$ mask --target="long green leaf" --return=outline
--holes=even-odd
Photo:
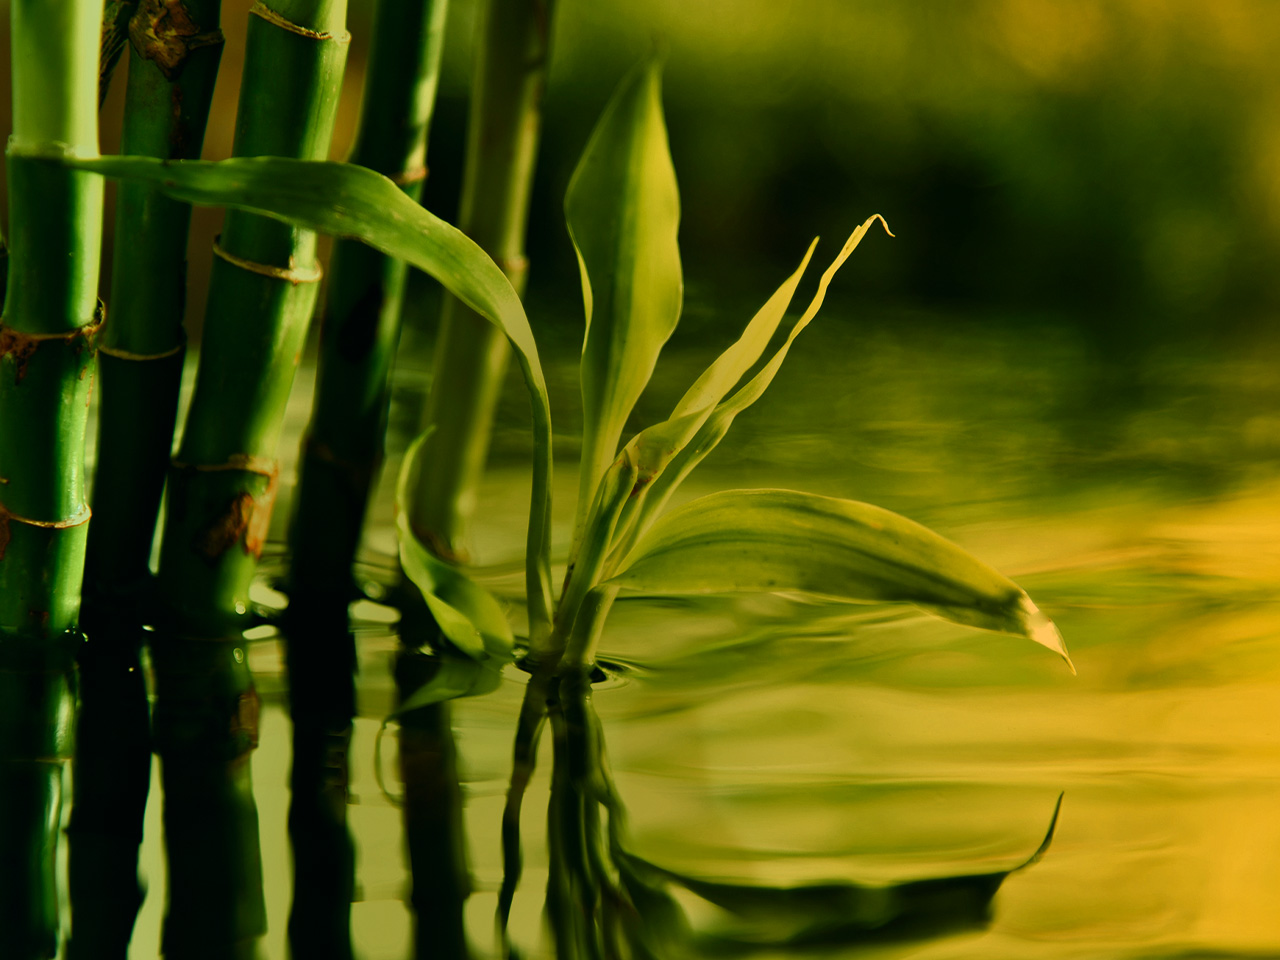
[[[637,68],[623,81],[596,128],[569,185],[565,203],[566,218],[580,266],[587,326],[580,375],[584,412],[584,431],[579,496],[574,543],[580,538],[598,483],[615,456],[626,419],[650,378],[659,353],[678,322],[683,289],[678,247],[679,197],[661,106],[660,64],[653,62]]]
[[[103,157],[59,161],[112,178],[150,183],[172,197],[195,205],[220,206],[254,212],[318,232],[359,240],[388,255],[403,260],[431,275],[461,300],[504,332],[514,347],[531,398],[534,435],[534,472],[527,546],[527,584],[531,636],[545,635],[550,629],[552,594],[550,574],[550,535],[551,423],[546,386],[533,335],[519,298],[501,271],[467,235],[426,211],[388,178],[355,165],[262,157],[219,161],[163,161],[141,157]]]
[[[951,621],[1026,637],[1055,651],[1072,666],[1057,628],[1014,583],[943,537],[904,517],[873,505],[785,490],[734,490],[708,495],[662,516],[642,540],[621,571],[605,583],[628,591],[667,595],[692,595],[750,591],[797,592],[854,602],[910,602]]]
[[[455,567],[435,557],[414,535],[406,508],[409,482],[427,434],[423,434],[414,441],[406,452],[396,484],[396,521],[401,567],[407,577],[417,586],[444,636],[461,652],[477,660],[490,658],[510,659],[515,639],[498,599]]]
[[[721,440],[738,414],[761,397],[776,375],[796,338],[819,312],[832,279],[877,220],[892,234],[883,218],[873,214],[854,231],[820,279],[816,293],[782,345],[768,363],[726,403],[721,400],[761,355],[778,324],[812,255],[813,244],[798,269],[757,314],[741,338],[710,366],[680,401],[669,420],[641,432],[628,446],[640,472],[637,491],[617,525],[618,535],[612,562],[623,559],[685,478]]]

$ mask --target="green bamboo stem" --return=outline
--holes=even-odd
[[[171,450],[185,340],[186,247],[191,206],[168,199],[145,185],[127,182],[118,188],[114,262],[110,300],[111,319],[101,341],[102,407],[93,503],[96,521],[88,550],[86,576],[90,591],[117,591],[146,582],[162,488]],[[221,54],[220,0],[177,0],[171,7],[158,0],[142,0],[130,24],[131,47],[121,153],[175,159],[199,158]]]
[[[11,241],[9,275],[0,332],[0,688],[0,873],[0,942],[8,959],[53,957],[57,949],[58,920],[54,868],[72,709],[69,687],[88,515],[84,497],[83,456],[95,339],[98,331],[97,290],[102,201],[101,181],[51,164],[40,158],[97,153],[97,91],[101,4],[82,0],[53,4],[39,0],[14,0],[12,4],[13,133],[7,150]]]
[[[69,842],[69,878],[74,924],[68,957],[124,956],[142,895],[135,875],[150,773],[150,718],[139,655],[153,537],[172,442],[184,354],[185,255],[191,208],[138,184],[123,184],[118,190],[110,322],[101,339],[99,364],[102,380],[97,467],[93,495],[95,518],[87,546],[84,627],[91,639],[80,657],[80,704]],[[199,158],[221,51],[218,0],[192,0],[167,6],[156,0],[142,0],[132,18],[122,152],[173,159]]]
[[[322,331],[315,404],[303,448],[295,512],[291,526],[291,597],[310,603],[332,598],[343,605],[353,594],[351,572],[372,482],[383,454],[389,371],[399,335],[399,315],[407,266],[354,240],[337,240],[334,245]],[[447,0],[381,0],[377,12],[359,130],[349,160],[389,176],[416,200],[421,195],[429,126],[435,101]]]
[[[276,482],[275,457],[284,411],[317,290],[316,234],[236,210],[227,215],[214,262],[199,369],[184,436],[170,473],[167,515],[157,581],[162,618],[152,647],[157,679],[155,734],[163,765],[170,896],[163,945],[167,957],[253,956],[265,925],[257,836],[248,754],[256,742],[256,701],[239,634],[248,619],[248,592],[267,531]],[[278,0],[271,8],[258,1],[251,10],[234,148],[238,156],[274,155],[323,160],[328,152],[347,47],[345,0]]]
[[[347,604],[355,595],[351,571],[374,478],[382,458],[390,367],[399,336],[399,322],[407,265],[356,241],[338,239],[331,258],[314,408],[302,448],[290,537],[290,603],[286,623],[294,743],[289,823],[294,853],[294,897],[289,924],[290,944],[295,956],[350,958],[350,913],[354,887],[354,852],[346,821],[347,783],[346,755],[354,712],[354,640],[348,628]],[[393,178],[415,201],[421,195],[429,127],[435,103],[447,0],[380,0],[376,14],[359,128],[349,160]]]
[[[471,106],[459,225],[502,267],[518,293],[522,293],[527,269],[524,247],[529,201],[540,130],[540,109],[546,78],[554,0],[489,0],[482,15],[479,50]],[[409,507],[413,531],[443,559],[466,559],[466,532],[487,454],[493,416],[509,354],[505,338],[451,296],[445,300],[423,425],[432,430],[424,448],[420,477]]]

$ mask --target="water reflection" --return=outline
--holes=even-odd
[[[1082,670],[1077,679],[1036,655],[1029,645],[950,625],[907,610],[826,607],[778,598],[619,603],[611,617],[604,653],[627,666],[625,681],[595,685],[589,706],[605,733],[615,795],[626,801],[626,838],[619,856],[608,834],[619,806],[596,802],[619,923],[633,909],[689,949],[932,960],[1273,957],[1279,942],[1280,483],[1273,351],[1252,347],[1235,357],[1154,352],[1136,373],[1147,385],[1128,410],[1095,403],[1087,352],[1063,333],[1043,328],[1034,343],[1015,333],[931,326],[927,335],[836,324],[810,330],[805,376],[778,382],[770,404],[708,460],[706,480],[719,486],[787,485],[891,505],[944,531],[1027,587],[1062,626]],[[358,855],[351,937],[362,960],[403,960],[412,953],[413,918],[406,907],[403,812],[387,803],[372,781],[374,734],[398,698],[387,663],[399,644],[389,606],[354,606],[360,673],[346,812]],[[852,883],[879,888],[1010,870],[1043,838],[1055,796],[1068,790],[1051,853],[1036,867],[1005,879],[994,897],[995,920],[980,932],[908,944],[758,947],[802,934],[823,918],[824,887]],[[502,878],[502,803],[511,772],[513,730],[527,682],[510,671],[501,688],[449,704],[472,889],[462,908],[471,951],[493,955],[492,925]],[[287,772],[291,768],[277,639],[246,647],[264,703],[262,743],[253,761],[270,929],[261,952],[272,960],[285,956],[292,867],[286,839]],[[543,909],[550,861],[543,846],[556,731],[548,726],[524,808],[525,878],[511,910],[512,943],[528,957],[550,955]],[[479,538],[496,564],[516,554],[528,508],[515,396],[488,482]],[[134,956],[152,958],[166,888],[159,846],[160,790],[151,791],[143,867],[150,890],[134,936]],[[739,917],[710,899],[794,889],[814,912],[792,914],[784,896],[775,923]],[[375,504],[372,545],[391,555],[389,499]],[[519,570],[486,582],[516,606]],[[385,770],[392,780],[398,736],[384,737]],[[550,377],[576,370],[576,344],[561,368],[549,357]],[[676,354],[690,379],[706,358]],[[560,503],[572,499],[572,476],[562,469]],[[1093,432],[1088,418],[1124,426]]]
[[[466,960],[470,956],[464,921],[465,904],[471,892],[463,820],[463,801],[457,765],[457,750],[452,729],[450,704],[447,700],[402,712],[398,718],[399,773],[403,786],[402,805],[405,844],[410,871],[409,902],[413,911],[413,957],[417,960]],[[440,672],[443,659],[424,650],[406,647],[397,652],[394,670],[399,702],[402,706]]]
[[[141,656],[143,630],[135,624],[96,623],[94,605],[88,604],[82,621],[92,637],[80,647],[78,659],[78,706],[72,790],[72,810],[67,829],[69,898],[74,912],[73,938],[68,944],[68,957],[125,956],[145,890],[138,880],[138,862],[151,770],[150,710]]]
[[[666,870],[635,855],[628,836],[626,807],[609,770],[603,727],[593,705],[591,678],[575,673],[549,682],[545,701],[554,744],[547,832],[549,861],[545,911],[559,960],[626,957],[659,958],[697,954],[723,955],[794,949],[851,947],[863,944],[919,941],[987,928],[992,918],[992,900],[1007,877],[1037,863],[1049,849],[1063,799],[1060,795],[1041,845],[1027,858],[1001,869],[882,884],[842,881],[816,884],[776,885],[723,882]],[[722,920],[714,929],[695,932],[673,891],[682,889],[721,909]]]
[[[267,930],[257,809],[250,770],[250,758],[259,741],[259,698],[247,665],[243,638],[194,639],[154,635],[150,647],[156,686],[153,726],[154,749],[161,760],[164,836],[168,873],[167,901],[161,953],[175,960],[256,957],[258,940]]]

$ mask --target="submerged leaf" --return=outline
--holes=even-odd
[[[513,345],[533,407],[534,462],[526,572],[531,634],[537,638],[549,631],[552,596],[550,573],[550,524],[551,428],[547,391],[533,335],[519,298],[502,272],[477,244],[457,229],[429,213],[388,178],[356,165],[269,157],[235,158],[223,161],[165,161],[144,157],[109,156],[90,159],[59,158],[55,161],[117,179],[149,183],[170,196],[191,204],[242,209],[326,234],[359,240],[394,258],[401,259],[431,275],[460,300],[503,331]]]
[[[417,586],[444,636],[461,652],[475,659],[510,658],[515,643],[512,631],[500,604],[491,594],[456,567],[435,557],[415,536],[410,525],[406,508],[407,488],[416,458],[426,437],[425,433],[415,440],[406,452],[396,486],[396,520],[400,562],[405,575]]]
[[[751,591],[796,592],[851,602],[911,602],[951,621],[1025,637],[1046,646],[1071,663],[1057,628],[1015,584],[950,541],[904,517],[868,504],[785,490],[736,490],[713,494],[694,501],[661,517],[608,584],[628,591],[667,595],[688,595]]]
[[[621,84],[594,131],[570,183],[565,202],[566,219],[580,266],[587,325],[580,374],[584,413],[584,436],[575,543],[581,534],[596,487],[614,457],[627,417],[651,376],[661,348],[675,328],[681,308],[683,286],[678,247],[679,197],[661,106],[660,64],[650,63],[634,70]]]

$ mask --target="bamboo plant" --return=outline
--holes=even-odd
[[[373,481],[382,458],[391,363],[397,343],[407,265],[354,240],[339,239],[331,257],[312,419],[303,440],[290,534],[289,608],[284,622],[294,739],[289,826],[294,854],[294,897],[289,924],[290,945],[296,956],[351,957],[349,909],[354,893],[354,849],[347,827],[347,755],[355,706],[355,648],[346,607],[357,594],[351,574]],[[381,0],[376,12],[360,122],[349,160],[389,177],[413,200],[419,200],[426,172],[427,137],[435,102],[447,0]]]
[[[97,178],[49,161],[96,156],[100,3],[75,0],[61,4],[16,0],[12,4],[13,131],[6,150],[10,211],[10,253],[0,340],[0,687],[0,742],[6,744],[0,770],[0,935],[6,957],[21,959],[54,957],[59,930],[55,873],[64,766],[70,746],[72,703],[70,687],[89,511],[83,481],[84,444],[95,347],[102,319],[97,294],[103,188]]]
[[[167,511],[157,578],[159,612],[151,647],[156,679],[154,736],[162,767],[169,896],[163,947],[168,956],[251,955],[265,927],[257,822],[248,759],[257,741],[258,704],[240,635],[249,617],[248,591],[267,530],[277,478],[274,459],[285,405],[320,278],[314,233],[233,211],[217,241],[196,383],[180,446],[169,473]],[[320,159],[328,153],[348,41],[343,0],[281,0],[274,7],[258,1],[250,10],[245,63],[233,150],[240,157],[268,154]]]
[[[541,124],[541,109],[549,58],[555,0],[490,0],[482,7],[469,117],[466,156],[458,225],[497,262],[518,294],[522,296],[529,266],[523,249]],[[431,383],[423,420],[428,437],[408,509],[415,535],[445,561],[467,559],[466,533],[487,455],[493,417],[509,355],[505,337],[455,298],[446,296],[433,360]]]
[[[912,603],[955,622],[1028,638],[1067,658],[1057,628],[1014,583],[937,534],[876,506],[793,491],[726,491],[696,500],[664,515],[663,508],[685,477],[717,446],[737,416],[766,391],[795,341],[817,313],[833,276],[879,218],[869,218],[852,234],[820,279],[815,295],[779,347],[764,357],[814,251],[754,316],[743,332],[690,387],[667,419],[629,440],[588,491],[590,506],[580,514],[563,589],[556,599],[550,580],[550,420],[546,388],[528,321],[510,283],[473,243],[409,201],[394,183],[362,168],[271,159],[167,164],[143,158],[104,158],[70,164],[114,176],[143,179],[189,202],[222,204],[363,241],[426,270],[509,337],[521,366],[533,409],[534,460],[526,559],[530,676],[518,724],[512,781],[503,823],[507,865],[497,918],[502,932],[520,870],[518,815],[551,701],[560,683],[586,683],[609,610],[618,594],[700,594],[743,591],[801,592],[833,600]],[[581,268],[589,319],[584,356],[598,384],[650,369],[673,318],[640,303],[648,289],[678,289],[675,219],[678,203],[661,110],[658,67],[649,64],[625,80],[595,132],[571,185],[567,209]],[[510,634],[495,600],[416,538],[406,510],[398,520],[402,567],[422,594],[446,641],[465,657],[444,659],[434,677],[398,709],[403,713],[488,687],[511,654]],[[563,932],[556,950],[568,959],[580,943],[603,950],[609,915],[570,889],[568,905],[582,934]],[[590,422],[601,430],[630,409],[625,393],[586,389],[584,398],[601,406]],[[561,820],[552,828],[590,843],[596,826],[580,805],[552,810]],[[635,295],[601,297],[610,288]],[[593,349],[603,337],[615,346]]]
[[[92,525],[87,550],[83,625],[91,640],[79,657],[79,702],[72,819],[69,828],[69,882],[74,924],[69,955],[124,954],[142,896],[135,876],[151,766],[149,707],[140,656],[151,575],[149,565],[164,479],[171,452],[184,354],[185,256],[191,209],[143,185],[125,184],[117,194],[114,265],[110,297],[111,317],[100,343],[99,369],[102,381]],[[218,0],[197,0],[173,6],[146,0],[139,5],[112,4],[104,24],[103,75],[108,73],[107,27],[118,30],[120,9],[133,12],[123,26],[130,45],[122,151],[177,160],[199,157],[222,49]]]
[[[606,617],[620,591],[665,595],[784,590],[846,600],[911,602],[958,622],[1028,637],[1067,657],[1055,627],[1016,585],[933,532],[878,507],[791,491],[729,491],[702,498],[662,517],[663,508],[685,477],[723,438],[736,416],[759,398],[774,378],[796,338],[816,315],[832,278],[879,217],[871,217],[854,232],[820,280],[816,294],[787,337],[756,374],[733,390],[765,353],[814,251],[812,246],[798,269],[753,318],[742,335],[693,383],[667,420],[641,431],[617,452],[621,430],[679,316],[681,281],[676,235],[679,203],[661,108],[658,67],[650,64],[625,80],[595,130],[569,187],[565,212],[579,259],[587,319],[582,365],[584,432],[579,504],[564,586],[548,631],[532,631],[526,666],[532,673],[522,710],[504,824],[507,872],[499,898],[499,927],[504,928],[520,872],[519,823],[522,796],[533,770],[539,732],[564,683],[582,685],[590,673]],[[605,936],[617,905],[599,885],[573,883],[610,873],[594,839],[600,827],[593,802],[564,785],[568,767],[554,776],[550,837],[565,846],[565,862],[549,879],[548,906],[557,935],[559,957],[608,956]],[[561,753],[570,747],[570,726],[560,723],[556,746]]]

